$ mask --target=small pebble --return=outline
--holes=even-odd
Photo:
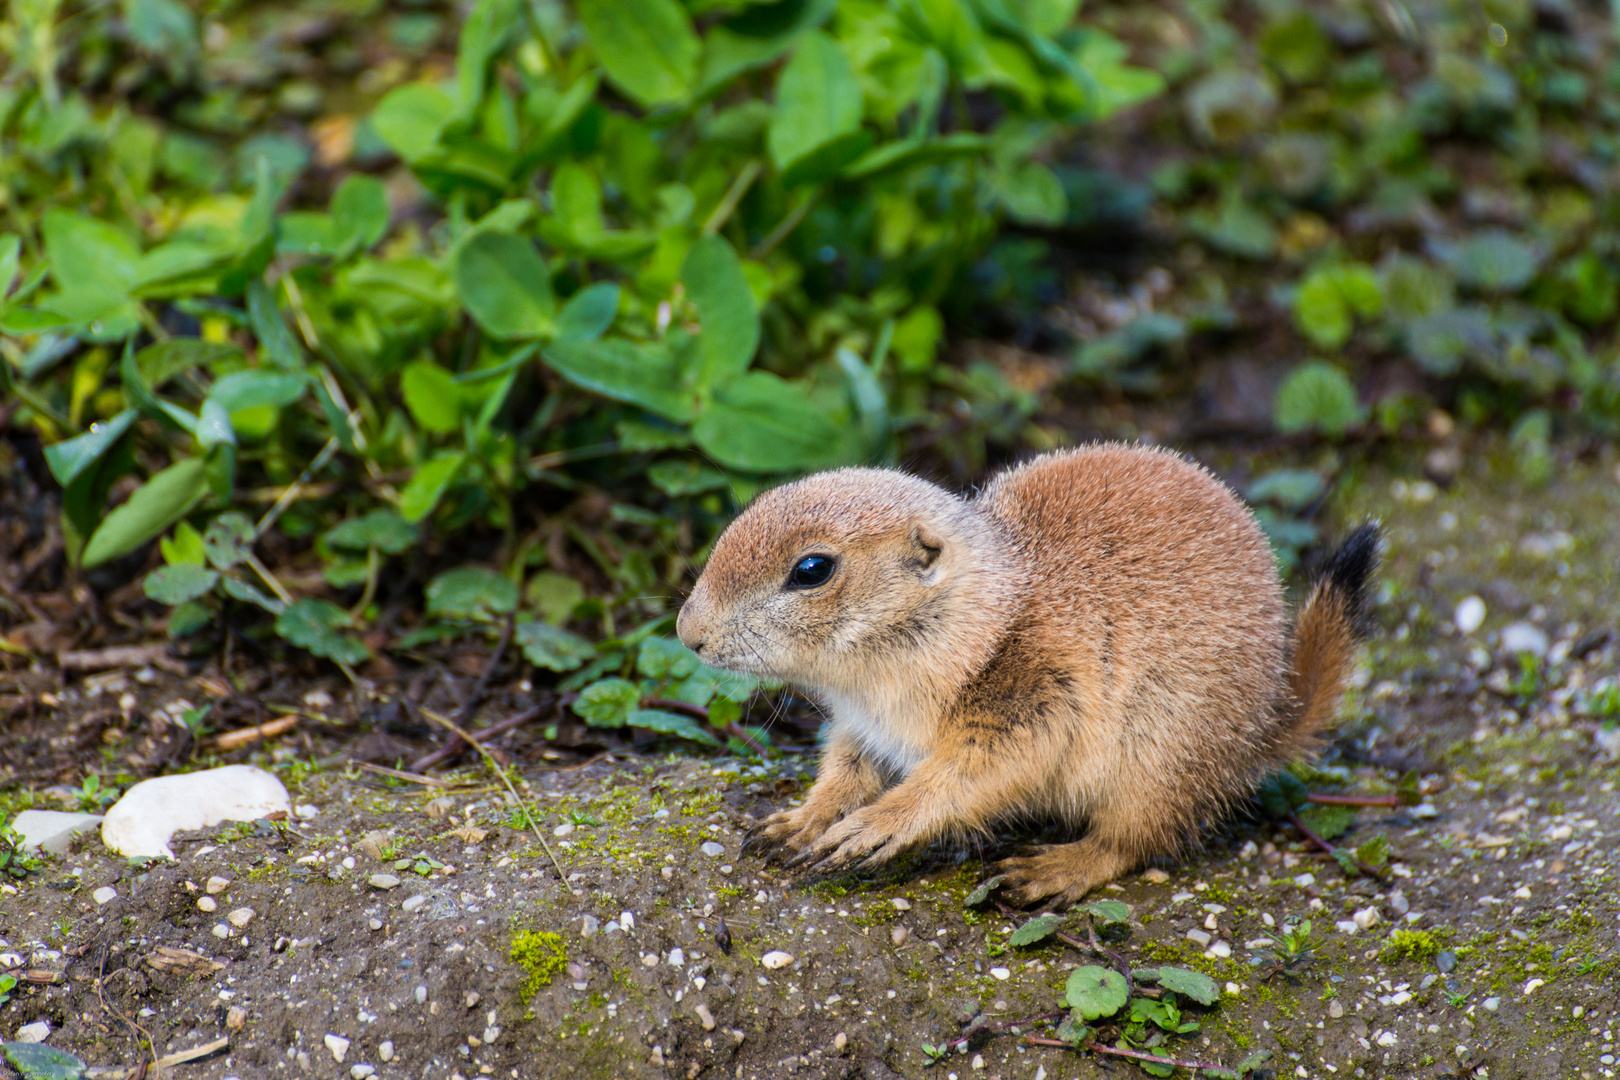
[[[230,927],[224,923],[218,923],[212,929],[212,935],[222,940],[230,938]]]
[[[1143,879],[1148,882],[1154,884],[1162,884],[1169,881],[1169,876],[1167,872],[1158,868],[1151,868],[1143,873]]]
[[[117,898],[118,894],[117,890],[110,886],[104,886],[95,890],[92,894],[92,899],[99,905],[103,905]]]
[[[720,857],[724,852],[724,847],[716,841],[706,841],[700,847],[700,851],[705,855],[709,857]]]
[[[668,956],[667,961],[670,966],[679,968],[685,965],[685,958],[684,951],[678,947],[671,950]]]
[[[621,911],[617,920],[622,928],[627,931],[634,930],[636,925],[635,915],[629,911]]]
[[[895,925],[891,931],[891,941],[897,947],[903,945],[909,937],[909,932],[908,928],[902,925]]]
[[[226,1021],[226,1027],[232,1030],[241,1030],[245,1025],[247,1017],[246,1010],[239,1006],[232,1006],[227,1010]]]
[[[588,937],[594,936],[600,930],[600,921],[596,916],[587,914],[582,917],[581,937]]]
[[[368,879],[368,884],[372,887],[379,890],[389,890],[395,888],[401,884],[401,879],[395,875],[384,873],[372,874]]]
[[[395,1052],[394,1043],[390,1040],[385,1040],[379,1045],[378,1052],[379,1059],[385,1063],[391,1062],[394,1058]]]
[[[217,875],[208,878],[205,884],[205,891],[210,895],[217,895],[229,888],[231,884],[230,880]]]
[[[239,929],[244,928],[252,921],[256,914],[255,910],[250,907],[243,907],[231,911],[227,916],[228,921]]]
[[[999,981],[1005,981],[1009,979],[1011,974],[1010,969],[1003,967],[994,967],[990,969],[990,974]]]
[[[350,1040],[335,1034],[328,1033],[324,1038],[323,1042],[332,1054],[337,1063],[342,1063],[350,1046]]]
[[[694,1008],[694,1012],[698,1017],[703,1030],[707,1031],[711,1031],[716,1027],[716,1022],[711,1011],[706,1004],[698,1003]]]
[[[367,1064],[356,1064],[350,1068],[350,1075],[356,1080],[366,1080],[375,1074],[376,1070],[374,1066]]]
[[[762,958],[762,965],[768,969],[778,969],[783,968],[793,963],[794,957],[790,954],[781,950],[773,950],[766,953]]]
[[[552,830],[555,837],[565,837],[571,834],[575,829],[575,825],[571,823],[565,823],[557,826]]]
[[[1547,635],[1541,630],[1528,622],[1515,622],[1503,628],[1500,634],[1500,644],[1503,651],[1514,655],[1527,653],[1537,658],[1545,657],[1549,647]]]
[[[1206,950],[1206,954],[1218,958],[1228,958],[1231,954],[1231,948],[1230,944],[1224,941],[1216,941]]]
[[[971,1067],[975,1070],[983,1070],[985,1067],[985,1062],[982,1055],[976,1054],[971,1062]]]
[[[1442,973],[1449,973],[1455,968],[1457,961],[1457,957],[1455,953],[1449,950],[1442,950],[1436,956],[1436,965]]]
[[[23,1043],[42,1043],[49,1037],[51,1030],[48,1021],[40,1020],[35,1022],[19,1026],[16,1031],[16,1041]]]
[[[1380,921],[1380,916],[1376,908],[1369,907],[1357,911],[1353,914],[1353,919],[1357,927],[1363,930],[1369,929]]]
[[[371,930],[376,931],[381,930],[384,924],[380,919],[373,917],[368,920],[368,925]]]
[[[910,902],[904,898],[893,898],[890,903],[896,910],[905,911],[911,910],[912,906]]]
[[[414,995],[415,999],[418,1004],[423,1004],[427,1002],[428,996],[428,991],[426,985],[419,985],[415,988]]]
[[[1498,1010],[1501,1002],[1500,997],[1491,997],[1484,1000],[1482,1004],[1486,1010],[1493,1013]]]
[[[1461,600],[1455,608],[1453,620],[1458,631],[1464,635],[1473,634],[1482,625],[1486,615],[1486,606],[1481,598],[1475,595],[1470,595]]]
[[[1331,1018],[1340,1018],[1344,1015],[1345,1011],[1343,1004],[1339,1000],[1334,1000],[1330,1002],[1328,1011]]]
[[[401,905],[403,911],[408,913],[416,911],[426,905],[428,901],[428,897],[424,894],[419,894],[408,898]]]
[[[1200,929],[1194,929],[1187,932],[1187,938],[1201,947],[1207,947],[1210,943],[1212,939],[1211,935],[1207,932]]]
[[[833,1044],[835,1051],[842,1053],[848,1045],[848,1038],[846,1032],[840,1031],[834,1037]]]
[[[202,896],[197,901],[197,907],[204,912],[214,912],[219,907],[217,902],[212,896]]]

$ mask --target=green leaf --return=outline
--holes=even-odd
[[[199,458],[186,458],[156,474],[107,515],[86,544],[80,564],[88,569],[133,551],[166,529],[199,502],[207,492],[204,461]]]
[[[50,209],[45,212],[41,227],[52,277],[65,293],[91,293],[117,301],[127,296],[137,284],[140,248],[128,235],[110,223],[61,209]]]
[[[1207,1006],[1212,1005],[1219,1001],[1221,994],[1218,984],[1210,977],[1201,973],[1180,967],[1165,966],[1157,969],[1157,982],[1163,988]]]
[[[862,92],[852,67],[839,44],[822,31],[805,33],[777,81],[775,111],[767,132],[767,147],[777,170],[784,171],[825,145],[860,128],[863,109]],[[853,153],[839,165],[854,159]]]
[[[1288,771],[1282,770],[1268,776],[1260,785],[1255,795],[1267,813],[1280,818],[1286,817],[1307,802],[1308,791],[1300,780]]]
[[[248,558],[255,538],[255,530],[251,521],[242,513],[231,511],[219,515],[210,522],[203,535],[203,545],[208,562],[218,569],[229,569]]]
[[[1282,432],[1295,432],[1314,428],[1332,436],[1340,436],[1364,420],[1365,412],[1348,377],[1341,369],[1322,361],[1309,361],[1294,369],[1276,393],[1275,423]]]
[[[374,546],[386,554],[401,554],[419,541],[419,532],[416,526],[391,509],[376,509],[360,517],[343,522],[328,531],[323,538],[331,547],[350,551],[364,551]]]
[[[550,281],[550,271],[529,240],[511,233],[481,231],[457,249],[453,269],[457,291],[471,316],[486,333],[501,339],[541,337],[552,330],[556,307]]]
[[[576,12],[611,81],[642,106],[674,105],[689,96],[696,83],[701,43],[682,7],[672,0],[578,0]]]
[[[401,492],[399,510],[405,520],[413,524],[420,521],[432,512],[460,470],[466,458],[465,452],[440,454],[419,467]]]
[[[693,394],[682,385],[673,352],[663,343],[635,343],[619,337],[580,342],[556,342],[546,348],[542,355],[547,364],[574,385],[609,398],[636,405],[678,423],[690,422],[695,411]]]
[[[728,487],[728,481],[725,475],[692,459],[684,459],[672,461],[660,461],[648,467],[647,478],[653,485],[666,494],[675,497],[695,494]]]
[[[1079,1012],[1082,1018],[1088,1021],[1112,1016],[1127,1003],[1128,985],[1123,975],[1109,968],[1087,965],[1078,968],[1069,975],[1065,989],[1065,999],[1068,1005]]]
[[[836,9],[838,0],[777,0],[773,3],[748,6],[734,16],[708,29],[704,36],[702,83],[705,92],[719,86],[740,73],[770,64],[790,49],[804,32],[824,24]]]
[[[450,372],[428,359],[422,359],[406,366],[401,373],[401,390],[410,413],[420,427],[434,434],[450,434],[460,429],[461,393]]]
[[[1390,848],[1386,836],[1377,835],[1355,848],[1356,858],[1370,866],[1377,868],[1383,867],[1388,863],[1390,855]]]
[[[706,745],[717,747],[721,745],[720,739],[707,728],[694,719],[683,715],[660,710],[636,709],[629,713],[626,722],[629,726],[643,728],[677,736]]]
[[[694,673],[701,664],[696,655],[677,639],[656,635],[651,635],[641,640],[637,656],[636,670],[640,675],[660,681],[684,678]]]
[[[208,593],[219,579],[218,572],[196,564],[182,563],[161,567],[148,574],[143,581],[143,590],[148,597],[158,602],[172,606],[200,597]]]
[[[126,409],[107,421],[93,424],[87,432],[74,438],[45,447],[44,456],[52,474],[63,487],[99,460],[131,427],[139,414],[136,409]]]
[[[1014,930],[1008,940],[1008,944],[1017,947],[1028,946],[1039,942],[1052,935],[1065,921],[1065,916],[1059,914],[1045,913],[1032,918]]]
[[[0,235],[0,309],[4,309],[6,298],[10,293],[19,268],[20,238],[14,233]]]
[[[213,620],[213,612],[207,604],[193,600],[178,605],[170,611],[166,624],[166,633],[171,638],[185,637],[200,630]]]
[[[1324,479],[1317,471],[1306,469],[1277,469],[1264,474],[1249,484],[1246,495],[1251,503],[1272,502],[1288,510],[1299,510],[1309,505],[1321,496],[1326,486]]]
[[[538,610],[545,621],[552,625],[560,625],[571,617],[575,609],[585,598],[585,592],[579,582],[565,575],[549,571],[544,571],[532,577],[525,589],[525,600]]]
[[[723,466],[757,472],[780,472],[830,466],[843,460],[849,452],[843,428],[824,412],[812,406],[802,387],[765,372],[751,371],[716,391],[714,401],[701,415],[691,429],[700,446]]]
[[[338,631],[349,625],[349,616],[342,608],[323,600],[305,598],[294,601],[275,619],[275,630],[281,638],[316,655],[341,663],[359,664],[371,655],[363,643]]]
[[[1006,879],[1006,875],[995,875],[977,885],[964,899],[963,906],[967,908],[975,907],[988,901],[991,895]]]
[[[573,671],[596,656],[595,648],[589,641],[567,630],[545,622],[531,621],[517,624],[515,637],[529,663],[537,667],[558,672]]]
[[[1497,293],[1515,293],[1529,285],[1539,271],[1544,256],[1537,246],[1504,229],[1486,229],[1457,242],[1434,240],[1429,244],[1436,256],[1451,269],[1461,284],[1481,291]]]
[[[251,326],[262,351],[272,363],[286,371],[301,371],[306,364],[303,351],[282,318],[272,292],[261,278],[255,278],[245,287]]]
[[[385,184],[377,178],[352,172],[340,184],[333,195],[330,211],[336,259],[345,260],[376,243],[386,234],[390,219],[390,211]]]
[[[380,137],[406,162],[417,162],[437,147],[441,133],[454,117],[457,105],[450,95],[437,87],[426,83],[413,83],[396,88],[384,97],[372,114],[371,125]]]
[[[1295,320],[1301,331],[1317,346],[1330,349],[1341,348],[1348,340],[1352,331],[1354,314],[1373,319],[1384,310],[1383,290],[1376,274],[1364,264],[1350,263],[1318,267],[1305,278],[1295,296]]]
[[[610,327],[616,315],[619,302],[619,287],[613,282],[599,282],[581,289],[568,300],[557,315],[553,329],[554,341],[561,343],[577,343],[595,340]]]
[[[758,309],[741,262],[725,239],[717,235],[706,235],[693,244],[684,261],[681,276],[689,296],[698,310],[702,328],[698,343],[701,366],[697,382],[700,388],[723,386],[747,369],[758,346],[760,327]]]
[[[1130,906],[1122,901],[1107,899],[1088,902],[1080,905],[1076,910],[1087,914],[1104,923],[1122,923],[1128,921],[1131,913]]]
[[[485,567],[464,566],[440,574],[429,583],[425,591],[427,613],[431,616],[458,619],[489,619],[514,611],[518,600],[518,586],[509,579]]]
[[[187,522],[181,520],[176,526],[172,537],[165,537],[160,540],[160,550],[167,565],[189,564],[199,566],[206,566],[206,548],[201,534]]]
[[[220,587],[222,592],[232,599],[253,604],[274,615],[279,615],[287,610],[287,605],[277,598],[269,596],[256,587],[239,578],[227,575],[220,578]]]
[[[624,727],[631,713],[639,706],[640,690],[633,682],[620,678],[610,678],[597,681],[583,688],[571,706],[572,710],[593,727]]]
[[[297,401],[309,385],[308,381],[302,374],[278,374],[260,370],[248,370],[229,374],[217,379],[209,391],[208,398],[216,402],[228,413],[235,413],[245,409],[264,407],[281,409]]]
[[[1068,200],[1061,181],[1051,168],[1037,162],[1025,161],[1012,168],[998,171],[992,179],[996,197],[1016,222],[1040,226],[1052,226],[1062,223],[1068,211]]]
[[[85,1074],[88,1067],[82,1060],[63,1051],[38,1043],[14,1042],[3,1042],[0,1046],[6,1061],[21,1074],[22,1080],[80,1080]]]
[[[887,142],[852,162],[841,174],[847,179],[864,180],[918,166],[938,163],[958,158],[983,156],[989,152],[993,141],[987,136],[969,132],[958,132],[937,138],[919,136]]]
[[[1348,830],[1355,821],[1356,815],[1356,807],[1307,803],[1297,811],[1299,817],[1312,831],[1326,840],[1333,840]]]

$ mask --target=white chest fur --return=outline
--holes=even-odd
[[[899,778],[904,777],[927,756],[933,734],[931,725],[908,708],[905,701],[874,702],[840,694],[829,694],[827,702],[835,727],[853,737],[867,755],[885,771]]]

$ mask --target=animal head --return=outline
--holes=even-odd
[[[988,548],[996,545],[988,526],[968,504],[929,482],[902,473],[875,469],[844,469],[812,476],[762,494],[722,534],[676,623],[680,639],[711,665],[831,691],[873,676],[875,671],[924,650],[946,647],[943,637],[960,631],[962,607],[971,603]]]

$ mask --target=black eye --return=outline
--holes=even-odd
[[[808,555],[797,562],[791,570],[787,583],[788,589],[806,589],[818,587],[826,582],[831,577],[836,565],[834,557],[822,555]]]

